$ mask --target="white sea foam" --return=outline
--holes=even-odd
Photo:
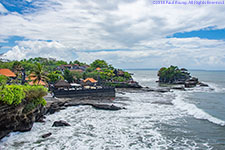
[[[154,101],[160,101],[170,95],[162,95],[159,93],[129,93],[119,96],[126,96],[130,97],[130,101],[125,101],[127,110],[115,111],[116,112],[96,110],[89,106],[71,107],[46,117],[46,123],[36,123],[30,132],[20,133],[13,134],[13,135],[4,139],[3,143],[0,143],[0,149],[24,149],[22,150],[31,149],[47,149],[51,150],[64,149],[80,149],[84,150],[89,149],[97,150],[104,149],[121,149],[125,150],[140,149],[196,149],[199,145],[193,139],[190,139],[181,137],[178,139],[169,139],[160,133],[160,123],[167,124],[176,124],[177,118],[182,117],[183,114],[172,106],[151,104]],[[50,126],[57,120],[65,120],[72,125],[69,127],[54,128]],[[53,134],[45,140],[40,136],[49,132]],[[187,144],[189,143],[195,143],[197,144]]]
[[[220,93],[224,93],[225,92],[225,88],[220,86],[219,85],[215,83],[208,82],[205,84],[208,84],[210,88],[214,90],[215,92]]]
[[[190,115],[196,118],[196,119],[200,119],[207,120],[212,123],[223,126],[225,126],[225,121],[224,121],[213,116],[207,113],[203,110],[197,107],[196,105],[188,103],[184,101],[185,96],[185,92],[176,91],[176,93],[175,91],[176,97],[172,102],[175,106],[181,110],[186,112]]]
[[[157,81],[157,78],[136,78],[134,79],[140,82],[153,82]]]

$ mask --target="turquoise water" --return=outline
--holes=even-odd
[[[51,115],[46,115],[46,123],[35,123],[31,131],[22,133],[16,132],[5,138],[0,143],[0,149],[24,150],[28,149],[41,150],[45,149],[52,150],[74,150],[78,149],[85,150],[143,150],[151,149],[156,150],[166,149],[175,150],[191,150],[195,149],[199,150],[212,149],[225,150],[225,72],[195,71],[191,71],[192,75],[198,77],[200,81],[207,83],[210,87],[197,87],[183,91],[174,91],[166,93],[148,92],[126,92],[122,94],[117,93],[117,97],[114,102],[116,105],[120,105],[127,108],[126,110],[114,111],[95,110],[90,106],[71,107]],[[134,75],[134,79],[140,82],[141,85],[156,88],[158,87],[157,81],[157,71],[151,70],[130,70]],[[71,127],[54,128],[50,126],[57,120],[64,120],[70,123]],[[45,140],[40,136],[49,132],[53,134]]]

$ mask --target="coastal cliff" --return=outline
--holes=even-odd
[[[0,139],[1,139],[6,136],[11,132],[19,131],[21,132],[30,131],[32,127],[34,122],[37,121],[45,114],[46,110],[44,106],[40,105],[39,105],[35,108],[30,110],[29,107],[30,103],[24,102],[23,102],[18,105],[9,105],[1,103],[0,104]]]
[[[48,94],[47,93],[47,89],[45,87],[41,86],[16,85],[4,85],[0,87],[0,140],[4,137],[9,133],[13,131],[20,131],[22,132],[31,130],[32,127],[34,122],[41,118],[45,113],[45,108],[46,102],[44,98],[43,97]]]

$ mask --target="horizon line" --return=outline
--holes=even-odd
[[[186,70],[193,71],[218,71],[225,72],[225,70],[219,69],[188,69]],[[158,70],[161,68],[122,68],[125,70]]]

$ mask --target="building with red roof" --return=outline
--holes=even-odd
[[[0,69],[0,75],[3,75],[8,77],[12,77],[12,78],[16,77],[15,73],[14,73],[9,69]]]

